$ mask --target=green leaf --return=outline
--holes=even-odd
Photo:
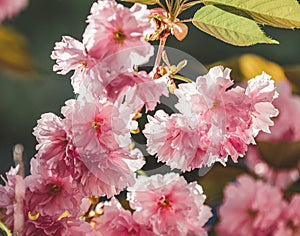
[[[223,195],[224,188],[228,183],[232,181],[238,176],[246,172],[245,170],[240,168],[228,166],[226,167],[222,166],[219,164],[215,164],[211,170],[197,182],[202,186],[207,197],[206,202],[206,203],[210,205],[214,205],[221,202]]]
[[[138,3],[149,5],[153,5],[157,4],[159,0],[121,0],[125,2]]]
[[[212,4],[221,7],[226,6],[230,8],[225,9],[231,12],[230,7],[241,10],[250,15],[256,22],[273,26],[277,27],[288,28],[300,28],[300,4],[295,0],[249,0],[204,0],[204,4]]]
[[[300,159],[300,141],[298,142],[289,142],[282,141],[274,143],[268,142],[259,142],[257,146],[263,160],[275,169],[279,170],[282,169],[289,169],[296,168],[298,163]],[[276,121],[275,119],[275,123],[276,125]]]
[[[259,43],[278,44],[278,42],[267,37],[264,33],[254,21],[244,17],[227,12],[221,9],[211,5],[203,7],[195,13],[192,23],[197,27],[203,31],[227,43],[238,46],[247,46]]]

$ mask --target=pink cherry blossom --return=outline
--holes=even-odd
[[[27,219],[24,232],[23,233],[24,236],[51,236],[55,235],[64,236],[82,236],[80,235],[94,236],[99,235],[94,232],[90,224],[84,221],[81,221],[77,219],[73,218],[66,217],[59,220],[50,216],[40,216],[35,220]]]
[[[227,68],[220,67],[213,67],[206,75],[197,78],[196,83],[180,84],[178,89],[175,90],[175,94],[179,100],[175,106],[180,112],[186,116],[199,116],[199,120],[210,124],[217,128],[224,136],[227,134],[234,134],[238,128],[243,131],[249,128],[249,124],[251,120],[249,113],[250,106],[246,103],[247,99],[244,88],[238,87],[228,89],[234,84],[230,79],[229,74],[230,70]],[[247,133],[245,139],[250,139],[246,142],[253,142]]]
[[[109,60],[110,64],[125,64],[124,66],[129,68],[133,65],[140,65],[146,63],[153,54],[153,47],[143,39],[145,35],[152,27],[148,20],[149,11],[147,9],[146,5],[136,4],[129,9],[120,4],[118,4],[113,0],[101,0],[92,4],[91,12],[87,20],[88,25],[83,35],[83,44],[86,46],[88,53],[99,60],[104,59]]]
[[[183,84],[179,85],[179,89],[175,91],[175,95],[178,96],[179,100],[178,104],[176,106],[183,114],[185,110],[181,105],[181,102],[185,103],[189,102],[193,103],[190,106],[193,113],[203,113],[203,115],[207,120],[212,118],[218,114],[213,113],[217,110],[215,109],[220,109],[224,108],[224,98],[226,93],[226,89],[233,85],[233,81],[229,79],[230,70],[227,68],[224,69],[223,67],[219,66],[210,69],[208,73],[202,76],[200,76],[196,79],[196,83],[191,83]],[[220,111],[222,116],[219,118],[224,118],[224,112]]]
[[[76,186],[72,184],[72,178],[69,176],[59,177],[51,171],[46,169],[42,167],[36,159],[31,159],[31,175],[26,178],[26,183],[28,187],[28,191],[26,193],[28,197],[27,199],[27,206],[31,212],[36,213],[36,212],[40,213],[44,215],[62,214],[66,210],[73,215],[77,215],[78,209],[77,204],[81,201],[82,195],[78,190]],[[55,203],[54,208],[51,204]]]
[[[69,36],[63,36],[62,41],[60,42],[55,43],[54,51],[53,51],[51,55],[51,59],[56,60],[57,65],[56,63],[53,67],[53,70],[60,74],[64,75],[73,70],[74,70],[87,67],[89,65],[88,60],[88,56],[85,47],[82,43],[75,39]]]
[[[62,41],[56,44],[54,50],[51,55],[51,59],[56,60],[56,64],[52,69],[60,74],[65,74],[72,70],[76,70],[71,79],[73,87],[75,93],[82,93],[82,89],[89,87],[89,91],[96,91],[102,95],[103,89],[121,74],[132,70],[134,65],[140,65],[148,62],[154,51],[153,47],[143,39],[145,35],[152,27],[148,20],[148,16],[149,12],[146,6],[140,4],[136,4],[130,9],[118,4],[113,0],[101,0],[94,3],[91,9],[91,15],[87,18],[88,25],[84,33],[82,43],[68,36],[63,37]],[[122,89],[118,88],[119,92]]]
[[[261,157],[256,147],[249,147],[249,149],[247,153],[246,162],[248,166],[252,171],[259,176],[264,177],[267,182],[276,186],[280,188],[280,189],[284,189],[294,182],[296,182],[299,178],[300,161],[297,167],[290,169],[284,169],[276,170],[274,169],[265,162]]]
[[[136,184],[132,187],[128,188],[129,192],[129,196],[130,206],[135,210],[133,214],[135,220],[141,224],[151,226],[153,231],[157,235],[176,235],[180,236],[187,235],[207,235],[207,234],[203,227],[204,225],[211,216],[210,208],[204,205],[205,197],[202,192],[202,188],[194,182],[194,183],[187,184],[184,178],[174,173],[170,173],[163,176],[161,175],[156,175],[149,177],[140,176],[137,180]]]
[[[253,117],[252,122],[252,128],[254,132],[254,136],[256,136],[260,130],[261,130],[267,133],[271,133],[270,132],[269,126],[273,126],[274,122],[269,118],[277,116],[279,112],[275,108],[271,102],[278,97],[278,93],[275,91],[274,82],[273,80],[270,80],[271,76],[263,72],[263,73],[248,81],[248,85],[245,93],[249,99],[248,101],[251,105],[250,112],[251,110],[251,116]]]
[[[39,235],[43,236],[60,235],[65,235],[67,234],[62,234],[67,231],[67,219],[65,218],[59,221],[57,219],[50,216],[39,216],[37,220],[35,220],[27,219],[25,226],[25,228],[23,234],[25,236]]]
[[[141,225],[136,222],[133,217],[129,210],[124,210],[120,204],[116,199],[112,199],[111,201],[104,206],[104,214],[101,216],[95,219],[96,227],[95,231],[100,233],[106,236],[115,236],[119,235],[128,236],[130,235],[135,236],[143,235],[144,236],[155,236],[155,235],[148,226]]]
[[[82,198],[82,194],[81,194],[76,186],[72,184],[72,177],[68,176],[62,178],[57,176],[50,171],[41,167],[36,159],[31,159],[31,175],[25,178],[28,189],[26,195],[26,205],[29,211],[34,215],[38,213],[42,215],[59,216],[66,211],[73,216],[77,216],[79,210],[79,204]]]
[[[22,10],[28,5],[28,0],[1,0],[0,3],[0,24],[4,19],[9,18],[11,18],[17,14]]]
[[[4,223],[12,232],[19,233],[21,234],[22,232],[24,221],[24,210],[25,188],[25,183],[22,177],[17,174],[18,170],[18,166],[15,168],[11,168],[11,170],[6,174],[7,180],[1,176],[5,184],[5,186],[0,185],[0,196],[1,194],[0,203],[0,221]]]
[[[209,154],[208,150],[213,149],[210,134],[209,136],[210,124],[198,124],[196,117],[186,117],[181,114],[173,114],[170,116],[163,111],[159,109],[154,116],[155,117],[148,116],[149,123],[146,124],[143,132],[147,139],[147,150],[152,156],[156,153],[159,161],[165,162],[172,168],[177,168],[185,170],[190,170],[209,163],[213,157]]]
[[[108,101],[88,101],[82,100],[74,100],[68,101],[66,106],[62,110],[66,118],[64,122],[66,128],[76,149],[77,156],[75,155],[69,161],[72,176],[80,189],[84,194],[99,196],[106,195],[110,197],[118,193],[127,186],[134,184],[134,172],[142,167],[145,163],[139,150],[135,149],[129,151],[129,147],[131,143],[130,136],[130,125],[131,109],[122,105],[119,107]]]
[[[66,233],[67,236],[80,236],[84,235],[89,236],[102,236],[98,234],[100,233],[96,233],[92,227],[89,223],[82,220],[74,219],[73,220],[73,221],[68,220],[67,222],[68,226],[68,229]]]
[[[167,96],[169,94],[167,86],[167,82],[166,77],[162,77],[158,79],[153,80],[152,73],[148,74],[143,71],[136,73],[129,73],[122,78],[123,82],[127,76],[127,79],[132,80],[136,83],[132,84],[134,85],[129,87],[125,94],[126,94],[125,101],[131,109],[135,112],[141,109],[145,104],[146,111],[154,110],[157,104],[160,103],[160,98],[162,95]],[[117,89],[113,89],[114,91]]]
[[[225,189],[223,202],[219,210],[220,221],[218,227],[217,227],[219,235],[231,235],[244,236],[253,235],[260,236],[269,235],[280,217],[281,212],[285,204],[282,196],[282,192],[277,188],[270,185],[259,180],[255,180],[249,176],[244,175],[237,178],[236,182],[229,184]]]
[[[116,150],[108,155],[107,153],[105,156],[97,155],[91,156],[88,160],[86,157],[83,161],[80,157],[80,159],[73,159],[74,163],[72,163],[72,176],[78,187],[86,196],[104,196],[111,197],[114,195],[118,194],[126,187],[134,184],[135,180],[134,176],[134,172],[139,169],[143,166],[145,162],[141,158],[141,153],[137,150],[133,151],[126,155],[121,150],[118,154],[118,150]]]
[[[96,64],[96,60],[92,56],[88,55],[85,47],[82,43],[75,39],[69,36],[64,36],[61,42],[57,42],[51,55],[51,59],[56,60],[56,64],[53,66],[53,70],[60,74],[64,75],[73,70],[75,71],[75,74],[72,76],[71,81],[75,93],[79,93],[81,87],[85,76],[88,71]]]
[[[281,140],[288,141],[296,141],[300,140],[300,126],[298,120],[299,115],[300,117],[300,97],[292,94],[292,89],[290,84],[286,81],[279,81],[276,85],[279,96],[273,103],[278,109],[280,113],[279,113],[278,117],[274,120],[275,124],[270,128],[271,134],[260,133],[257,138],[258,140],[267,141],[277,141]]]
[[[106,97],[109,101],[114,102],[117,100],[121,100],[125,95],[125,102],[131,109],[133,114],[141,109],[145,105],[147,110],[153,110],[159,101],[161,95],[168,96],[168,91],[167,86],[166,77],[162,77],[158,79],[153,80],[153,73],[148,73],[144,71],[134,72],[136,71],[129,71],[123,73],[111,74],[108,79],[104,80],[95,79],[91,77],[85,77],[85,81],[83,82],[80,95],[83,97],[98,99],[103,99],[101,98]]]
[[[119,71],[116,73],[122,73],[118,70],[121,70],[122,65],[109,65],[103,61],[100,63],[98,59],[94,58],[94,55],[88,53],[85,45],[81,42],[69,36],[63,36],[62,41],[56,43],[51,55],[51,59],[55,60],[57,62],[53,67],[53,71],[55,71],[59,74],[65,75],[71,71],[75,71],[71,78],[71,83],[73,87],[74,93],[79,94],[85,91],[81,91],[90,84],[92,84],[94,89],[103,96],[106,93],[102,91],[104,89],[103,85],[102,76],[108,77],[111,73],[107,73],[107,71]],[[123,71],[129,68],[123,69]]]
[[[82,161],[80,157],[78,156],[73,158],[69,162],[70,170],[73,181],[76,185],[80,192],[84,194],[85,197],[92,196],[103,196],[105,195],[109,197],[119,193],[122,189],[110,184],[110,182],[106,182],[102,181],[101,177],[105,171],[98,168],[99,164],[99,161],[94,163],[86,160]],[[95,165],[94,169],[90,169]],[[124,183],[124,187],[128,183]],[[99,174],[96,172],[99,171]]]
[[[64,114],[66,118],[65,124],[70,133],[73,142],[80,156],[84,156],[88,157],[88,155],[105,153],[119,148],[123,148],[127,150],[131,142],[128,124],[130,119],[131,110],[122,105],[120,107],[117,105],[105,100],[100,101],[96,100],[92,101],[88,101],[84,98],[82,99],[67,103],[68,108],[64,108],[63,110],[68,110],[68,112]]]
[[[69,174],[68,168],[66,164],[66,157],[69,153],[67,152],[68,146],[70,142],[67,132],[64,128],[62,119],[52,113],[44,113],[38,121],[33,133],[35,136],[39,144],[35,147],[38,151],[36,157],[39,161],[39,162],[43,167],[55,172],[61,176],[64,176]]]
[[[244,89],[237,87],[233,89],[228,89],[233,85],[233,81],[229,79],[230,69],[219,66],[210,69],[207,74],[197,78],[196,83],[181,84],[178,89],[174,91],[179,100],[175,107],[183,114],[187,117],[199,117],[193,122],[197,122],[208,127],[206,141],[209,145],[207,149],[202,153],[209,157],[206,162],[198,162],[200,167],[203,165],[210,165],[216,161],[224,163],[227,161],[227,156],[230,155],[232,159],[236,161],[238,157],[246,153],[247,144],[252,143],[252,138],[246,130],[249,117],[245,111],[248,106],[243,106],[246,98],[244,93]],[[204,136],[202,132],[201,137]]]
[[[136,153],[127,153],[122,149],[115,149],[113,153],[108,153],[100,155],[93,155],[93,158],[85,154],[81,158],[72,139],[73,132],[72,120],[62,119],[51,113],[45,113],[42,117],[34,131],[39,143],[38,146],[39,151],[36,156],[41,167],[47,172],[51,172],[54,177],[53,182],[56,178],[60,182],[70,184],[71,180],[84,196],[89,196],[93,195],[98,196],[106,195],[111,196],[118,193],[129,183],[134,184],[134,178],[133,172],[140,168],[145,162],[141,160],[141,156]],[[72,117],[71,108],[73,104],[71,100],[66,103],[69,105],[63,108],[63,113],[68,117]],[[127,178],[128,182],[120,182],[121,175],[124,180]],[[109,171],[112,175],[108,178]]]
[[[295,194],[292,198],[289,204],[286,204],[284,209],[283,210],[282,215],[280,219],[277,224],[276,228],[273,233],[274,236],[283,236],[281,235],[288,236],[293,236],[300,235],[300,214],[299,210],[300,206],[300,196],[299,194]]]

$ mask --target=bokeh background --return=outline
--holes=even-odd
[[[13,163],[12,156],[12,147],[17,143],[22,143],[25,147],[25,155],[27,174],[29,170],[29,159],[35,155],[35,149],[36,141],[32,134],[32,130],[42,113],[49,112],[60,113],[60,109],[66,100],[74,97],[69,79],[71,75],[63,76],[57,75],[52,71],[53,61],[49,58],[55,42],[60,41],[63,35],[70,35],[80,40],[85,27],[85,21],[94,0],[31,0],[27,8],[11,20],[7,20],[1,25],[11,28],[21,35],[21,39],[17,39],[17,42],[25,40],[28,48],[28,55],[24,55],[23,62],[15,64],[8,61],[14,61],[14,54],[9,52],[10,48],[18,48],[18,44],[11,41],[0,40],[0,168],[1,175],[7,171]],[[167,45],[183,51],[194,57],[202,63],[207,65],[233,57],[237,57],[246,53],[254,53],[283,66],[300,65],[300,30],[289,30],[267,27],[263,27],[264,31],[273,38],[279,41],[281,45],[256,45],[249,47],[237,47],[229,45],[199,31],[193,26],[189,24],[189,35],[184,41],[180,42],[172,38],[168,39]],[[182,17],[191,18],[195,9],[191,9]]]

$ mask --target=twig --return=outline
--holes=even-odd
[[[160,64],[163,51],[168,35],[165,36],[160,39],[160,42],[156,58],[155,62],[154,67],[155,68],[159,67]]]

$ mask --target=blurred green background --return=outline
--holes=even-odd
[[[17,143],[22,143],[25,147],[25,157],[28,174],[30,158],[35,155],[35,149],[36,141],[32,134],[32,130],[42,113],[53,112],[59,115],[61,107],[66,100],[74,96],[70,84],[70,73],[66,76],[57,75],[52,71],[53,61],[49,58],[55,42],[60,41],[63,35],[70,35],[80,40],[85,27],[85,20],[94,1],[90,0],[32,0],[27,8],[11,20],[6,20],[3,25],[12,27],[25,37],[27,41],[32,61],[36,71],[34,75],[27,75],[10,71],[0,62],[0,156],[0,170],[2,174],[8,170],[13,163],[12,156],[12,147]],[[196,58],[205,65],[246,53],[253,53],[276,62],[281,65],[300,65],[300,30],[287,30],[268,27],[263,27],[267,34],[279,41],[281,45],[256,45],[249,47],[237,47],[229,45],[201,32],[189,24],[189,35],[182,43],[172,38],[168,40],[167,45],[183,51]],[[186,13],[185,17],[191,17],[195,8]],[[13,45],[3,45],[9,47]]]

